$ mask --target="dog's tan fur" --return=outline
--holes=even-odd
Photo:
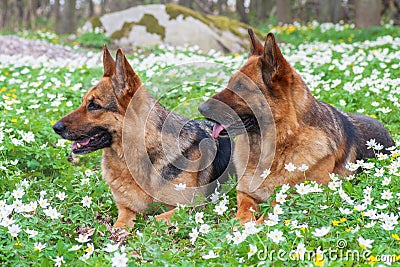
[[[104,74],[99,83],[90,89],[83,98],[81,106],[63,118],[53,126],[54,130],[64,138],[74,141],[73,148],[74,153],[87,153],[102,148],[102,176],[109,186],[118,209],[118,218],[113,227],[132,227],[137,213],[146,213],[153,202],[157,201],[154,195],[144,190],[143,186],[149,185],[157,193],[170,196],[171,200],[179,201],[178,193],[167,186],[169,180],[174,184],[184,183],[188,187],[196,187],[206,185],[220,175],[227,175],[231,149],[231,140],[213,140],[211,134],[212,124],[204,121],[191,121],[162,107],[146,90],[141,88],[142,84],[139,78],[133,70],[121,49],[117,50],[116,63],[105,46],[103,60]],[[204,139],[212,140],[210,144],[218,150],[217,155],[208,167],[201,169],[205,160],[209,159],[210,155],[206,153],[202,155],[198,144]],[[184,155],[191,161],[187,169],[179,169],[170,163],[168,159],[179,159]],[[173,212],[172,210],[158,216],[157,219],[169,219]],[[167,132],[162,131],[167,116],[171,118],[165,127]],[[129,148],[124,150],[123,132],[128,141],[125,145]],[[166,181],[158,179],[160,173]],[[174,205],[166,205],[171,210]],[[134,101],[134,105],[129,105],[130,101]],[[131,117],[126,120],[128,112]],[[96,146],[90,147],[91,142]],[[142,136],[143,140],[136,139]]]
[[[290,66],[283,56],[272,34],[268,34],[265,44],[263,46],[250,29],[251,49],[248,60],[230,80],[227,88],[203,104],[199,109],[203,115],[220,123],[229,125],[228,121],[231,116],[225,115],[227,112],[221,105],[215,104],[217,100],[232,108],[235,113],[241,115],[254,115],[252,108],[261,104],[260,96],[265,99],[272,113],[272,118],[262,118],[255,127],[247,130],[247,135],[239,135],[236,144],[234,155],[235,166],[238,174],[244,174],[239,179],[237,190],[238,208],[236,218],[240,219],[242,223],[255,219],[253,211],[258,211],[258,204],[267,200],[273,193],[275,188],[284,184],[294,185],[308,179],[324,184],[329,182],[329,173],[336,173],[342,175],[347,175],[346,164],[355,160],[374,156],[373,152],[366,149],[365,142],[372,138],[386,147],[394,145],[393,140],[382,124],[371,118],[362,115],[345,113],[323,102],[317,101],[313,96],[298,73]],[[274,123],[275,127],[276,148],[267,145],[272,139],[268,127],[259,127],[270,121]],[[300,167],[303,163],[309,167],[305,174],[299,171],[289,172],[285,169],[285,165],[291,163]],[[254,179],[259,177],[267,167],[271,171],[270,175],[255,188],[251,184]],[[275,153],[275,158],[271,159],[271,148]],[[211,115],[216,113],[221,114],[219,118]]]

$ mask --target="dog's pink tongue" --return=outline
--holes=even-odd
[[[72,146],[72,150],[76,150],[78,147],[78,142],[80,146],[84,146],[88,144],[90,142],[90,138],[87,138],[89,139],[85,139],[84,141],[76,142],[78,141],[74,142],[73,142]]]
[[[73,142],[72,145],[71,149],[74,150],[78,149],[77,148],[77,142]]]
[[[212,133],[213,138],[218,138],[218,137],[223,130],[226,129],[225,125],[222,125],[215,123],[213,128]]]

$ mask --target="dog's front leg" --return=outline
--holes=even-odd
[[[254,213],[259,211],[259,207],[258,204],[254,198],[243,192],[239,191],[237,191],[237,208],[238,206],[237,213],[235,219],[239,219],[241,224],[245,224],[247,222],[256,220]]]
[[[117,203],[118,213],[118,218],[113,227],[116,228],[120,228],[133,227],[134,225],[133,219],[134,221],[136,217],[136,213],[129,209],[124,206]]]

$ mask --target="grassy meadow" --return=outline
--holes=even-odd
[[[390,157],[381,153],[384,148],[372,141],[365,145],[375,151],[378,158],[349,164],[349,169],[362,169],[361,173],[347,177],[332,176],[328,186],[321,186],[307,181],[293,188],[283,187],[277,189],[270,201],[262,206],[262,211],[269,214],[269,220],[258,226],[251,223],[241,226],[233,218],[236,211],[236,191],[231,189],[227,194],[214,194],[212,203],[198,207],[181,207],[172,220],[172,227],[157,221],[151,216],[139,216],[134,228],[127,231],[114,231],[109,227],[116,221],[117,211],[107,184],[102,180],[100,167],[101,151],[81,156],[71,156],[71,142],[60,139],[52,130],[52,125],[64,115],[80,105],[81,97],[102,76],[101,49],[84,52],[81,60],[37,58],[26,55],[0,55],[0,237],[0,265],[7,266],[235,266],[384,266],[400,262],[400,147],[392,147]],[[272,30],[283,43],[281,47],[283,54],[302,76],[316,98],[329,103],[345,111],[366,114],[383,122],[396,141],[400,141],[400,29],[391,25],[365,30],[356,30],[352,25],[312,23],[308,25],[294,25],[262,29],[266,33]],[[165,106],[191,118],[201,118],[197,108],[204,100],[223,89],[229,78],[246,61],[247,53],[223,54],[213,51],[205,54],[195,47],[174,48],[160,46],[149,49],[139,50],[127,55],[132,66],[139,75],[147,88]],[[57,35],[45,32],[25,33],[18,33],[26,38],[42,39],[52,43],[63,43]],[[234,179],[228,184],[220,186],[234,188]],[[272,200],[280,203],[271,208]]]

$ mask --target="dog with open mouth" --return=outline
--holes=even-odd
[[[283,56],[273,34],[268,33],[264,46],[249,28],[251,44],[249,58],[236,74],[232,76],[226,88],[199,106],[200,113],[215,123],[213,130],[213,138],[238,135],[235,147],[234,156],[235,167],[238,174],[237,197],[237,218],[243,223],[256,219],[253,212],[258,210],[258,204],[267,200],[273,193],[275,188],[284,184],[294,185],[303,181],[306,177],[321,184],[326,184],[330,181],[329,174],[334,173],[341,175],[351,174],[346,168],[347,163],[362,159],[375,157],[374,152],[366,148],[366,142],[371,139],[387,148],[394,145],[394,141],[385,127],[375,119],[359,114],[350,114],[339,110],[326,103],[316,100],[300,76],[290,65]],[[294,165],[308,168],[305,172],[299,171],[289,172],[288,167]],[[261,177],[264,171],[269,169],[270,173]]]
[[[225,181],[235,171],[231,160],[233,141],[225,138],[212,138],[213,123],[206,121],[192,120],[171,111],[162,106],[144,89],[138,76],[133,70],[121,49],[117,51],[115,62],[105,45],[103,57],[104,74],[96,85],[89,89],[83,98],[80,106],[54,124],[53,128],[55,132],[65,139],[73,141],[72,150],[73,154],[85,154],[102,149],[102,177],[109,185],[118,210],[118,218],[114,224],[116,228],[133,226],[136,213],[147,213],[153,202],[163,202],[171,209],[178,203],[183,204],[179,192],[173,190],[174,185],[186,184],[188,193],[190,188],[207,187],[212,181]],[[167,221],[174,211],[170,210],[156,217]],[[170,202],[163,201],[163,197]]]

